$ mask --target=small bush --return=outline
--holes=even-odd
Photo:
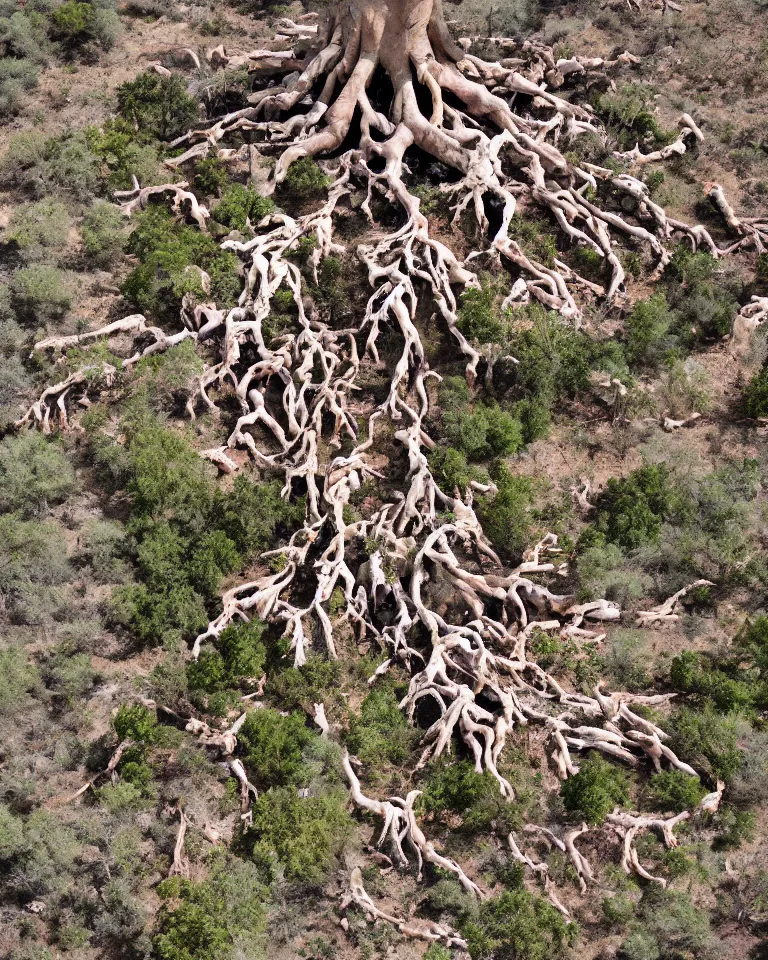
[[[35,89],[38,81],[38,66],[30,60],[5,58],[0,60],[0,117],[6,118],[15,115],[20,112],[22,106],[24,93]]]
[[[686,810],[693,810],[707,792],[699,779],[679,770],[670,770],[654,774],[651,778],[649,790],[650,799],[656,809],[666,813],[670,812],[677,813]]]
[[[0,509],[17,511],[26,516],[43,515],[49,507],[62,502],[78,488],[71,462],[56,444],[37,432],[28,432],[0,441]]]
[[[606,540],[628,551],[658,539],[663,521],[672,511],[674,503],[673,491],[668,470],[664,464],[641,467],[624,478],[611,478],[596,502],[596,517],[592,529],[583,534],[579,544],[582,549]]]
[[[41,265],[22,268],[13,275],[9,284],[12,305],[20,322],[29,324],[50,322],[66,315],[72,307],[73,297],[67,274],[51,266]]]
[[[246,231],[248,222],[254,226],[275,208],[270,198],[260,196],[252,186],[246,187],[240,184],[233,184],[226,189],[213,211],[213,216],[216,221],[233,230]]]
[[[605,761],[597,753],[592,753],[581,763],[579,771],[576,775],[568,778],[562,785],[560,793],[566,809],[576,813],[590,824],[596,825],[602,823],[607,815],[617,806],[626,804],[629,800],[627,775],[625,771]]]
[[[520,553],[530,540],[530,521],[529,510],[532,499],[532,486],[529,478],[515,475],[503,464],[496,463],[491,466],[490,475],[497,487],[497,493],[482,498],[479,511],[484,531],[496,547],[505,554],[514,556]]]
[[[118,110],[123,119],[136,126],[145,138],[165,140],[170,140],[185,132],[199,120],[199,110],[196,101],[188,95],[183,78],[177,75],[166,77],[153,73],[145,73],[133,80],[120,85],[117,90]]]
[[[552,960],[565,955],[567,949],[576,940],[577,925],[567,923],[561,914],[546,900],[523,889],[505,892],[499,896],[484,900],[480,904],[476,917],[462,922],[461,930],[468,942],[468,948],[472,960]]]
[[[267,654],[266,647],[262,640],[265,625],[256,619],[247,624],[233,625],[224,630],[218,639],[215,650],[203,649],[198,660],[189,664],[187,668],[188,687],[193,690],[202,690],[209,693],[218,693],[237,686],[244,680],[257,680],[263,675]]]
[[[502,342],[507,332],[508,320],[501,315],[499,289],[489,281],[487,277],[483,277],[481,289],[467,289],[462,294],[458,312],[458,327],[469,340],[482,344]]]
[[[625,328],[626,334],[625,351],[627,359],[632,365],[652,368],[658,365],[669,347],[668,334],[673,321],[673,317],[664,293],[656,293],[646,300],[636,302],[626,321]]]
[[[392,691],[384,688],[377,688],[368,693],[362,703],[359,717],[351,717],[348,742],[350,750],[364,762],[376,768],[386,763],[401,764],[405,762],[415,741],[415,731],[409,725],[403,713],[399,708],[397,699]]]
[[[444,491],[451,493],[456,488],[463,494],[473,480],[480,480],[481,472],[476,468],[470,467],[464,453],[449,446],[436,446],[428,455],[429,466],[438,483]]]
[[[96,201],[85,213],[80,229],[83,243],[83,250],[89,262],[101,267],[109,267],[123,254],[127,241],[124,216],[114,205],[103,201]]]
[[[298,712],[283,716],[275,710],[265,708],[249,712],[245,722],[238,733],[238,750],[244,757],[247,769],[251,770],[257,786],[263,788],[306,784],[307,772],[303,759],[303,751],[316,736],[307,728],[304,716]]]
[[[448,440],[452,447],[465,454],[469,460],[480,460],[496,457],[502,457],[518,451],[523,446],[523,432],[521,423],[511,414],[498,407],[476,402],[471,408],[467,404],[469,398],[465,382],[459,378],[448,378],[440,392],[440,402],[443,420]]]
[[[304,202],[315,199],[319,199],[330,182],[328,177],[311,157],[306,156],[299,159],[291,165],[283,182],[280,186],[280,193],[291,199]]]
[[[114,729],[119,741],[131,740],[135,743],[149,744],[153,742],[157,726],[157,718],[149,709],[140,704],[136,704],[129,706],[123,705],[118,710],[113,720]]]
[[[37,258],[62,249],[66,244],[71,223],[67,209],[60,201],[50,198],[38,202],[24,205],[17,208],[9,223],[8,236],[28,258]]]
[[[744,415],[752,419],[768,416],[768,366],[752,377],[744,389],[742,396],[742,404]]]
[[[251,953],[255,948],[260,954],[266,927],[268,892],[253,865],[222,852],[213,859],[208,877],[199,883],[176,877],[166,879],[158,885],[158,894],[167,902],[160,912],[157,934],[153,940],[154,954],[159,960],[220,960],[240,951],[241,947]]]
[[[66,0],[53,11],[50,17],[52,37],[61,43],[68,52],[90,50],[94,45],[106,50],[112,49],[120,33],[119,19],[113,10],[80,0]]]
[[[313,885],[321,883],[328,874],[352,829],[352,822],[347,811],[347,791],[333,791],[321,796],[299,797],[295,787],[278,787],[261,794],[253,805],[253,821],[244,838],[244,844],[265,876],[271,878],[281,873],[290,881]]]
[[[8,647],[0,652],[0,716],[7,717],[24,711],[29,705],[29,694],[43,690],[39,672],[35,666],[29,662],[23,650],[15,647]],[[0,849],[3,844],[0,839]]]
[[[668,724],[671,748],[683,759],[699,770],[704,770],[729,783],[739,771],[742,761],[742,754],[737,745],[738,717],[719,715],[709,704],[700,711],[686,707],[677,710],[672,716]]]

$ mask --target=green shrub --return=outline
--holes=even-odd
[[[21,819],[13,814],[7,805],[0,803],[0,862],[7,864],[14,859],[25,850],[25,845],[23,831],[23,823]]]
[[[596,100],[596,109],[607,124],[613,127],[623,149],[633,149],[638,141],[649,141],[655,145],[663,145],[670,142],[676,133],[663,130],[652,110],[653,89],[645,84],[637,83],[625,83],[613,92],[599,95]]]
[[[52,193],[61,193],[71,196],[80,201],[88,201],[99,186],[99,159],[90,151],[85,134],[77,131],[49,138],[37,132],[29,131],[17,135],[11,139],[9,146],[0,164],[0,180],[6,184],[16,186],[35,197],[42,197]]]
[[[114,263],[123,253],[127,242],[125,227],[125,219],[121,211],[111,204],[103,201],[97,201],[85,212],[80,229],[83,245],[83,250],[89,262],[100,267],[107,267]]]
[[[677,960],[682,957],[695,957],[699,960],[709,960],[717,955],[717,944],[710,931],[707,912],[694,906],[686,893],[661,888],[657,883],[646,887],[637,910],[637,919],[632,925],[630,935],[621,945],[618,955],[624,960]]]
[[[39,433],[31,431],[0,441],[0,510],[17,511],[24,516],[43,515],[52,506],[62,502],[75,492],[78,486],[72,464],[57,444]]]
[[[114,729],[119,741],[129,740],[137,743],[150,744],[154,741],[157,724],[157,719],[154,713],[139,703],[130,706],[124,705],[119,708],[113,720]]]
[[[482,460],[494,457],[502,457],[517,452],[523,445],[523,432],[521,423],[511,414],[498,407],[480,403],[476,403],[471,410],[467,408],[452,409],[448,406],[443,405],[443,419],[449,443],[455,448],[462,452],[471,460]]]
[[[150,139],[171,140],[183,133],[198,122],[200,116],[197,102],[188,95],[183,78],[177,75],[167,77],[148,72],[140,75],[134,80],[126,82],[117,88],[118,111],[123,119],[137,128],[143,136]]]
[[[198,883],[175,877],[162,881],[157,888],[159,894],[166,902],[159,915],[158,932],[153,941],[154,955],[159,960],[218,960],[245,952],[251,954],[264,945],[269,893],[252,865],[222,852],[215,857],[208,878]]]
[[[30,60],[5,58],[0,60],[0,117],[6,118],[18,114],[22,108],[24,94],[36,88],[38,80],[38,66]]]
[[[482,276],[481,281],[481,289],[469,288],[462,293],[457,316],[457,324],[462,333],[470,340],[482,344],[503,342],[508,328],[508,320],[500,314],[500,292],[497,285],[493,284],[487,276]]]
[[[18,623],[39,624],[62,603],[62,595],[58,587],[68,579],[70,570],[67,560],[67,548],[61,527],[53,522],[25,521],[14,515],[0,516],[0,593],[3,597],[7,613]]]
[[[132,179],[134,175],[142,186],[147,186],[157,182],[159,174],[159,162],[157,146],[138,142],[133,128],[121,118],[107,120],[100,128],[92,127],[85,129],[85,136],[90,150],[98,159],[102,167],[108,171],[105,177],[106,185],[110,190],[129,189],[132,185]]]
[[[580,765],[579,773],[570,777],[562,784],[560,793],[566,810],[572,811],[592,825],[600,824],[615,807],[625,804],[629,801],[627,774],[624,770],[605,761],[599,754],[591,753]]]
[[[198,660],[187,665],[187,677],[189,688],[193,690],[202,690],[209,693],[217,693],[237,686],[245,679],[258,680],[263,674],[267,655],[266,648],[262,640],[264,624],[257,619],[245,624],[232,625],[224,630],[218,638],[215,650],[203,649]]]
[[[229,175],[226,165],[216,155],[204,157],[195,164],[192,179],[192,189],[201,196],[205,198],[212,196],[219,197],[229,184]]]
[[[178,223],[170,213],[163,208],[157,207],[148,210],[137,218],[137,226],[129,238],[128,251],[139,258],[141,264],[131,272],[122,285],[122,292],[141,312],[168,319],[177,317],[183,295],[189,292],[201,300],[209,299],[202,287],[199,272],[187,269],[194,264],[209,273],[211,284],[210,297],[222,304],[232,303],[239,295],[241,284],[238,260],[232,253],[222,252],[214,240],[194,227]]]
[[[694,809],[707,792],[699,779],[679,770],[670,770],[654,774],[651,778],[649,790],[649,796],[655,808],[666,813],[671,812],[675,813]]]
[[[515,383],[529,398],[537,398],[548,407],[555,401],[574,397],[590,388],[590,372],[594,347],[588,335],[583,331],[577,331],[554,313],[546,313],[540,306],[528,307],[526,312],[533,322],[528,329],[517,328],[509,340],[509,351],[519,362],[514,368]]]
[[[46,33],[44,17],[30,4],[23,10],[16,9],[15,5],[6,4],[0,12],[0,56],[8,60],[14,59],[28,59],[40,67],[46,63],[50,52],[50,45]]]
[[[729,783],[737,773],[742,763],[742,754],[737,745],[738,717],[720,715],[708,704],[701,711],[685,707],[681,708],[673,713],[668,723],[671,747],[680,757],[698,770],[703,770]]]
[[[673,659],[670,669],[670,682],[675,689],[688,694],[694,694],[699,698],[712,703],[717,709],[725,712],[751,706],[754,700],[756,691],[748,680],[732,676],[715,666],[703,655],[693,651],[685,651]]]
[[[279,188],[280,194],[292,199],[304,202],[320,198],[330,182],[329,178],[311,157],[306,156],[300,158],[291,165],[284,180]]]
[[[468,464],[465,454],[452,447],[440,445],[428,452],[428,460],[430,469],[438,483],[445,492],[452,493],[453,489],[458,489],[462,496],[473,480],[478,480],[482,477],[480,471]]]
[[[60,250],[66,245],[71,222],[67,209],[60,201],[50,198],[38,202],[24,205],[16,209],[9,222],[8,237],[17,244],[26,257],[35,258]]]
[[[530,540],[530,521],[529,510],[532,499],[532,484],[528,477],[514,475],[504,464],[496,463],[491,466],[490,473],[498,491],[492,495],[484,496],[480,501],[479,512],[484,531],[496,548],[505,554],[515,556],[520,553]]]
[[[10,646],[0,651],[0,716],[7,717],[25,711],[29,705],[29,694],[38,693],[43,689],[38,669],[30,663],[22,649]]]
[[[671,513],[674,503],[673,490],[667,466],[661,464],[644,466],[634,471],[625,478],[611,478],[596,501],[596,517],[592,530],[585,533],[580,540],[579,545],[581,549],[607,541],[627,550],[631,550],[658,539],[663,521]]]
[[[95,45],[105,50],[112,49],[119,35],[120,29],[119,19],[114,11],[104,6],[98,6],[94,3],[77,0],[66,0],[53,11],[50,18],[52,38],[58,41],[69,51],[90,52]]]
[[[386,763],[401,764],[405,762],[418,734],[409,726],[393,692],[385,688],[377,688],[368,693],[362,703],[359,716],[353,716],[350,721],[348,743],[350,750],[364,762],[377,768]]]
[[[309,653],[305,664],[301,668],[290,667],[279,672],[274,678],[270,677],[270,688],[275,699],[285,710],[305,709],[310,710],[313,704],[327,699],[329,693],[338,688],[341,677],[340,663],[336,660],[328,660],[316,653]]]
[[[574,943],[578,930],[575,924],[566,922],[562,915],[546,900],[523,889],[505,892],[499,896],[484,900],[480,903],[476,918],[465,920],[461,926],[472,960],[551,960],[565,955],[568,947]]]
[[[625,323],[625,349],[627,360],[633,365],[653,368],[659,364],[669,346],[668,334],[673,321],[673,317],[664,293],[656,293],[646,300],[638,301],[633,308]]]
[[[297,712],[284,716],[274,710],[265,708],[249,712],[246,719],[238,734],[238,751],[244,758],[247,770],[251,771],[257,786],[263,789],[291,785],[301,785],[306,783],[307,773],[303,758],[303,752],[316,735],[307,728],[304,715]]]
[[[253,820],[244,837],[244,844],[265,876],[272,877],[282,872],[287,880],[312,885],[320,884],[328,874],[352,829],[352,823],[346,808],[348,799],[346,791],[333,791],[321,796],[299,797],[295,787],[274,787],[260,795],[253,805]]]
[[[714,824],[717,830],[717,836],[714,844],[717,849],[726,850],[739,849],[742,845],[750,843],[754,838],[756,826],[756,816],[752,811],[740,810],[730,804],[723,804],[718,812]]]
[[[428,778],[423,786],[419,803],[425,814],[439,818],[448,813],[460,815],[465,828],[472,830],[488,830],[506,801],[500,796],[498,783],[488,771],[479,773],[469,761],[461,760],[448,764],[430,766]]]
[[[768,416],[768,366],[752,377],[743,390],[742,399],[742,404],[744,415],[752,419]]]
[[[651,578],[638,571],[626,562],[621,549],[614,544],[584,548],[579,554],[577,562],[577,570],[581,591],[585,598],[590,600],[602,597],[617,602],[623,606],[648,594],[652,584]]]
[[[52,266],[41,265],[21,268],[12,277],[9,284],[12,305],[20,322],[28,324],[39,323],[47,323],[65,316],[72,307],[73,297],[69,280],[66,274]]]
[[[252,186],[246,187],[240,184],[232,184],[223,193],[220,201],[213,210],[213,216],[216,221],[234,230],[246,231],[248,220],[254,227],[262,219],[273,211],[274,205],[270,198],[260,196]]]

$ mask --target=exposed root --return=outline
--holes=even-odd
[[[715,586],[712,582],[701,578],[678,591],[662,603],[650,610],[637,612],[637,623],[648,626],[659,623],[674,622],[680,618],[674,611],[678,602],[692,590],[702,587]]]

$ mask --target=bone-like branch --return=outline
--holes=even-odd
[[[705,579],[700,579],[688,585],[675,593],[662,603],[647,611],[637,611],[637,623],[645,625],[650,625],[658,623],[672,622],[678,620],[679,616],[674,612],[678,602],[692,590],[700,587],[715,586],[712,582]]]

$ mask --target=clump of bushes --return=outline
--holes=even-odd
[[[511,414],[497,406],[479,402],[469,405],[470,397],[466,381],[462,378],[454,377],[446,380],[440,391],[440,404],[442,411],[442,418],[447,438],[452,447],[462,453],[470,460],[476,461],[505,456],[518,451],[523,445],[523,429],[520,421]]]
[[[671,345],[668,335],[674,319],[664,292],[654,294],[646,300],[637,301],[625,322],[625,353],[630,365],[646,368],[654,368],[661,362]]]
[[[247,229],[248,222],[255,226],[262,219],[274,210],[274,205],[270,198],[260,196],[252,186],[245,187],[241,184],[232,184],[223,193],[219,202],[213,210],[213,216],[216,221],[229,228],[243,232]]]
[[[101,267],[107,267],[114,263],[124,251],[127,241],[124,216],[115,206],[104,201],[97,200],[85,213],[80,228],[84,253],[89,262]]]
[[[287,199],[304,202],[320,198],[331,181],[313,158],[306,156],[300,158],[291,165],[282,183],[279,187],[279,195]]]
[[[71,224],[70,216],[64,204],[53,198],[47,198],[35,203],[26,204],[17,208],[9,223],[8,238],[14,242],[27,259],[38,259],[61,250],[66,244]]]
[[[17,134],[11,139],[8,149],[0,162],[0,182],[16,187],[37,198],[56,193],[67,195],[84,202],[90,200],[100,185],[100,167],[99,160],[90,149],[86,135],[78,131],[55,137],[46,137],[34,130]]]
[[[481,497],[479,505],[479,513],[484,531],[497,549],[507,556],[517,556],[530,542],[531,521],[529,512],[533,494],[532,485],[530,478],[513,474],[505,464],[497,462],[491,465],[489,473],[497,488],[496,494]]]
[[[247,769],[251,771],[257,787],[263,789],[268,787],[301,786],[306,784],[308,770],[303,758],[304,750],[317,735],[307,728],[304,715],[296,712],[283,716],[275,710],[265,708],[250,712],[238,734],[238,752],[242,754]]]
[[[616,807],[628,803],[629,799],[627,774],[624,770],[606,761],[597,753],[592,753],[582,762],[578,773],[563,782],[560,793],[566,810],[573,812],[590,824],[597,825],[603,822],[608,814]]]
[[[30,431],[14,437],[8,437],[0,443],[0,510],[14,511],[25,517],[44,515],[50,507],[63,502],[78,488],[72,464],[57,444],[39,433]]]
[[[117,88],[117,103],[120,116],[146,139],[171,140],[183,133],[198,121],[200,116],[197,102],[187,93],[185,81],[179,75],[163,76],[149,72],[139,75],[135,80],[126,82]]]
[[[357,755],[360,760],[377,768],[384,764],[401,764],[405,762],[413,746],[418,735],[408,723],[392,690],[384,687],[373,689],[362,702],[359,716],[353,716],[350,721],[348,744],[350,751]]]
[[[22,268],[16,271],[9,283],[10,302],[20,322],[27,324],[47,323],[64,317],[72,307],[73,301],[72,287],[67,274],[52,266],[42,264]]]
[[[246,624],[235,624],[228,627],[218,637],[215,648],[204,647],[198,659],[187,665],[187,678],[189,689],[201,691],[210,694],[218,694],[237,687],[247,680],[257,680],[263,675],[267,654],[266,647],[262,639],[265,627],[261,621],[255,619]]]
[[[183,295],[191,293],[201,300],[209,297],[222,304],[228,304],[237,300],[241,286],[238,260],[233,254],[221,251],[215,240],[195,227],[181,224],[164,208],[156,207],[148,210],[137,219],[137,225],[128,242],[128,251],[139,258],[140,264],[129,274],[122,286],[123,293],[141,312],[162,318],[171,318],[177,315]],[[187,269],[191,266],[198,266],[210,276],[210,295],[204,291],[199,271]]]
[[[658,539],[663,521],[671,514],[674,503],[674,492],[668,469],[664,464],[644,466],[634,471],[625,478],[611,478],[596,501],[596,517],[591,527],[582,534],[579,543],[580,549],[610,542],[628,551]]]
[[[293,882],[310,885],[319,885],[326,878],[351,831],[352,822],[347,810],[347,792],[340,790],[331,790],[320,795],[299,796],[294,786],[271,788],[259,796],[252,808],[253,821],[243,838],[243,845],[259,868],[262,876],[271,880],[280,875]]]

